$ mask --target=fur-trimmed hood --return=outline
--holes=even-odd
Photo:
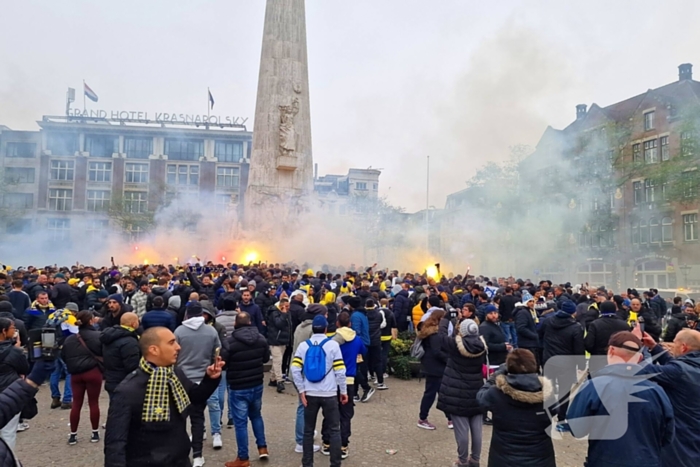
[[[542,403],[551,396],[553,388],[550,380],[541,376],[534,374],[506,375],[502,374],[497,376],[495,381],[496,387],[506,395],[517,401],[529,404],[535,404]]]
[[[477,337],[473,338],[464,338],[458,334],[455,338],[457,349],[461,355],[467,358],[476,358],[484,355],[486,351],[485,346],[481,339]]]
[[[425,339],[434,334],[438,333],[439,325],[426,325],[427,322],[422,322],[417,331],[416,336],[421,339]]]

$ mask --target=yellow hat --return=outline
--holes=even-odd
[[[77,285],[79,283],[79,279],[75,278],[70,278],[68,281],[68,285],[71,286]]]

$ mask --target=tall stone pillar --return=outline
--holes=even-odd
[[[313,173],[305,15],[305,0],[267,0],[264,27],[249,176],[245,200],[244,225],[246,230],[259,232],[276,230],[296,219],[313,191]]]

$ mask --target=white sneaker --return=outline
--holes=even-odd
[[[17,432],[21,432],[25,431],[29,429],[29,424],[25,422],[21,422],[23,423],[19,423],[17,428]]]
[[[213,441],[213,449],[217,450],[222,448],[223,444],[221,434],[217,433],[216,433],[212,435]]]
[[[205,461],[203,457],[196,457],[198,458],[194,458],[193,467],[202,467],[205,463]]]
[[[301,444],[297,444],[295,448],[295,452],[298,453],[303,453],[303,447]],[[317,452],[320,451],[321,447],[318,445],[314,445],[313,448],[313,452]]]

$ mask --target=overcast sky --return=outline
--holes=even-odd
[[[308,0],[307,5],[307,34],[309,58],[313,152],[321,173],[344,173],[349,167],[383,168],[379,191],[393,203],[414,211],[425,207],[426,155],[431,155],[431,205],[443,208],[446,195],[464,188],[466,180],[486,161],[508,159],[510,147],[517,144],[535,145],[548,124],[561,129],[575,118],[575,104],[596,102],[602,107],[677,79],[677,65],[688,61],[700,66],[699,1],[503,1],[495,2],[444,0]],[[67,86],[79,90],[84,78],[101,100],[91,108],[206,114],[206,89],[209,85],[216,100],[216,114],[253,117],[265,3],[261,0],[161,1],[27,0],[0,0],[3,22],[0,32],[0,123],[15,129],[34,129],[42,115],[63,113]]]

